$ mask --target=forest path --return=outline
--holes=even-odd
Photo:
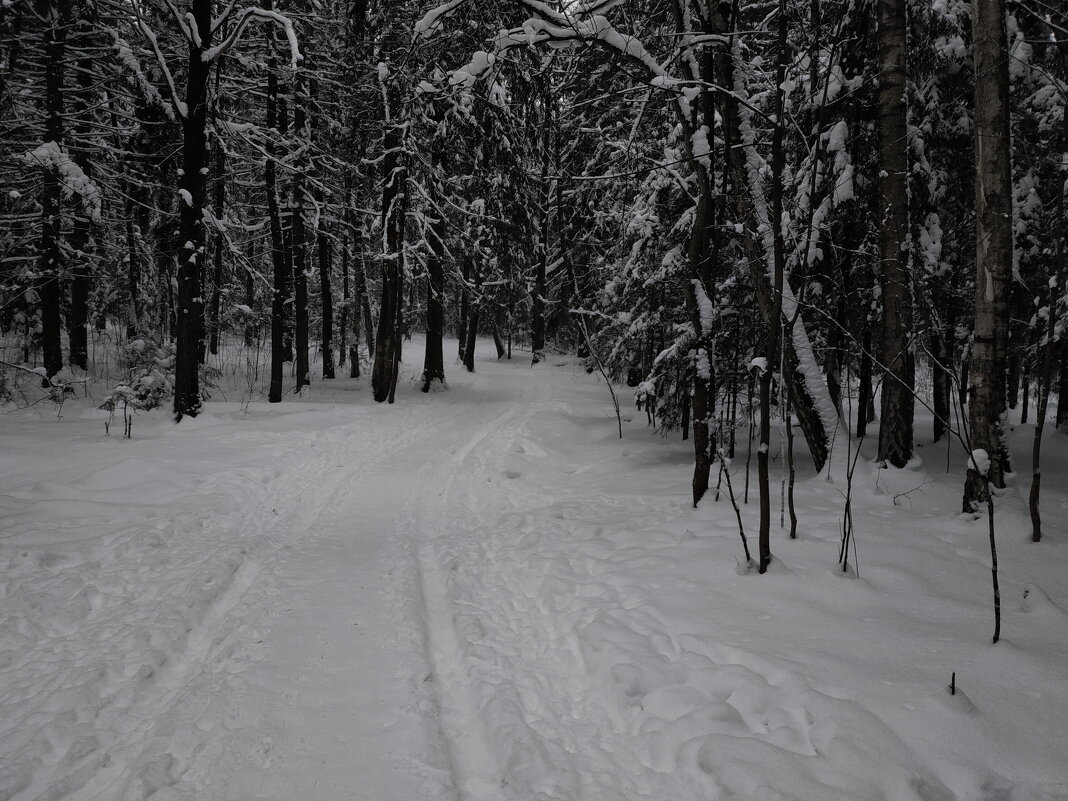
[[[276,406],[213,402],[202,416],[174,427],[163,415],[137,417],[132,441],[106,436],[92,403],[71,404],[60,419],[30,411],[5,418],[0,455],[0,801],[623,801],[785,799],[792,801],[1067,801],[1068,783],[1063,757],[1068,617],[1064,584],[1068,470],[1049,475],[1047,543],[1027,543],[1025,509],[1016,489],[998,500],[1005,641],[990,646],[989,578],[984,521],[958,516],[959,480],[937,469],[944,453],[923,443],[928,466],[885,472],[862,460],[854,482],[860,574],[835,568],[844,476],[801,476],[799,539],[773,531],[774,568],[763,578],[739,568],[738,527],[726,497],[689,505],[690,443],[663,440],[624,408],[625,439],[620,441],[605,387],[573,358],[558,357],[532,370],[525,354],[498,363],[481,350],[477,375],[450,368],[450,391],[423,396],[414,380],[421,349],[411,344],[396,405],[373,404],[362,381],[315,382],[309,393]],[[741,509],[747,532],[755,532],[756,503]],[[1064,447],[1049,451],[1054,469],[1068,462]],[[955,672],[962,691],[949,697],[945,684]],[[745,482],[740,458],[733,467],[738,492]]]
[[[317,382],[305,399],[241,410],[237,403],[212,403],[201,416],[175,427],[160,413],[135,420],[133,441],[104,436],[98,413],[72,402],[60,420],[27,412],[18,431],[7,429],[0,458],[0,753],[0,797],[6,801],[147,799],[451,799],[457,796],[427,656],[427,606],[420,601],[419,556],[425,533],[412,525],[426,492],[427,466],[448,459],[514,418],[531,381],[526,360],[479,365],[502,376],[493,386],[481,375],[457,374],[450,392],[424,396],[413,379],[422,350],[413,345],[395,406],[371,404],[364,381]]]

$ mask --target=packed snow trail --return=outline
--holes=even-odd
[[[0,420],[0,800],[173,801],[681,801],[781,799],[800,801],[1066,801],[1063,718],[1068,709],[1068,619],[1064,586],[1066,487],[1048,488],[1049,543],[1032,546],[1014,533],[1022,513],[1008,496],[1000,502],[1006,642],[990,647],[984,524],[947,513],[959,491],[958,478],[918,470],[878,471],[863,462],[856,482],[861,578],[834,573],[841,486],[813,476],[801,483],[802,537],[794,543],[775,536],[773,571],[763,578],[736,569],[740,551],[733,513],[726,501],[689,508],[689,443],[666,442],[629,419],[621,442],[603,387],[571,358],[537,366],[480,359],[476,376],[454,369],[449,392],[422,395],[407,375],[392,406],[375,404],[357,381],[316,382],[311,396],[277,405],[208,404],[206,415],[175,427],[160,416],[137,418],[132,442],[102,436],[100,414],[89,405],[68,407],[62,420],[30,412]],[[956,697],[944,691],[952,671],[960,678]],[[747,528],[756,530],[753,505],[743,509]]]

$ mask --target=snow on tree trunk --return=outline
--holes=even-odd
[[[200,32],[198,37],[190,36],[185,103],[186,114],[183,119],[183,151],[179,209],[179,249],[174,400],[173,410],[176,420],[186,415],[195,416],[200,410],[202,402],[199,383],[199,369],[204,329],[203,322],[204,301],[201,274],[206,251],[205,244],[204,210],[207,198],[208,161],[207,156],[208,82],[211,66],[202,56],[212,43],[211,16],[212,0],[193,0],[191,7],[192,19]]]

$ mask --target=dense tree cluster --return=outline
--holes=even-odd
[[[550,347],[577,348],[616,380],[627,380],[654,425],[692,435],[695,448],[694,503],[702,498],[716,457],[733,455],[736,435],[756,414],[764,506],[772,408],[799,427],[819,470],[844,430],[860,437],[879,409],[879,459],[899,468],[913,458],[915,402],[933,410],[935,433],[989,456],[990,470],[974,462],[964,508],[983,502],[1009,469],[1003,439],[1006,409],[1036,398],[1041,421],[1054,379],[1068,392],[1068,343],[1063,343],[1068,63],[1068,20],[1057,4],[1034,0],[717,0],[421,3],[407,0],[265,0],[258,4],[204,0],[5,0],[0,6],[0,323],[24,365],[42,364],[49,382],[86,366],[90,331],[115,329],[130,339],[173,344],[174,414],[195,416],[211,383],[203,365],[224,341],[270,349],[269,400],[308,384],[310,353],[321,353],[324,379],[369,368],[375,400],[393,400],[405,337],[425,328],[424,390],[446,382],[445,330],[459,335],[461,361],[471,370],[476,333],[492,334],[509,355],[514,339],[530,346],[535,365]],[[763,528],[760,563],[771,558]]]

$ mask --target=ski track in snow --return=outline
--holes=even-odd
[[[1062,592],[1055,601],[1035,583],[1020,611],[1007,600],[1025,575],[1054,581],[1009,548],[1004,557],[1007,643],[985,647],[986,599],[973,592],[989,569],[976,522],[901,507],[923,474],[859,467],[855,500],[866,516],[859,543],[862,579],[831,574],[840,517],[840,486],[815,477],[803,482],[802,538],[774,542],[773,576],[765,580],[730,568],[738,546],[734,516],[726,502],[689,509],[687,444],[668,446],[635,424],[621,443],[599,383],[564,357],[554,366],[480,361],[477,376],[454,371],[452,392],[423,397],[406,382],[396,406],[303,404],[244,418],[222,410],[174,430],[162,422],[128,443],[105,441],[72,422],[75,452],[98,462],[72,465],[57,434],[35,462],[44,422],[0,462],[0,800],[5,801],[257,801],[358,799],[369,801],[734,801],[1066,801],[1068,784],[1055,722],[1068,710],[1068,686],[1050,677],[1067,655]],[[905,525],[923,533],[896,550],[872,541]],[[1027,514],[1010,494],[998,508],[1010,533]],[[942,688],[952,669],[973,692],[950,697]],[[1064,495],[1047,489],[1047,508],[1068,508]],[[957,489],[928,488],[943,506]],[[744,513],[748,531],[756,532],[752,505]]]

